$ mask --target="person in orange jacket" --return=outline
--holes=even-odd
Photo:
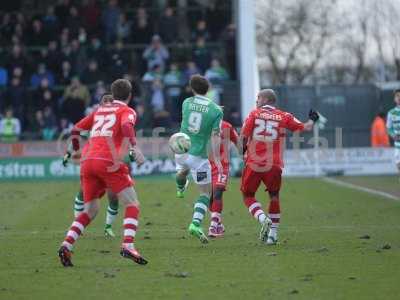
[[[374,147],[390,147],[390,143],[388,134],[386,130],[385,113],[383,112],[379,112],[375,118],[371,126],[371,146]]]

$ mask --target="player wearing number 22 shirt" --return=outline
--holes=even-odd
[[[291,114],[283,111],[275,107],[277,97],[274,91],[269,89],[259,91],[256,103],[256,108],[248,116],[244,123],[241,131],[240,138],[243,142],[244,148],[245,165],[242,176],[241,189],[243,196],[244,202],[252,216],[253,216],[261,223],[260,239],[268,245],[273,245],[277,243],[277,231],[280,221],[280,210],[279,193],[281,186],[281,179],[283,164],[282,157],[285,135],[285,130],[296,131],[311,130],[314,123],[318,120],[319,116],[317,112],[310,110],[309,116],[310,120],[303,124]],[[260,203],[255,199],[255,194],[261,183],[263,182],[270,196],[269,213],[268,218],[262,208]]]
[[[144,156],[136,145],[134,127],[136,120],[136,113],[128,105],[132,95],[130,81],[123,79],[118,79],[112,83],[111,88],[112,95],[114,100],[110,103],[103,104],[94,112],[75,124],[71,134],[73,152],[78,153],[80,147],[79,136],[80,131],[90,131],[90,136],[82,151],[81,162],[81,184],[83,191],[84,211],[77,216],[71,226],[59,250],[59,257],[62,264],[67,267],[72,266],[71,258],[73,245],[85,229],[98,213],[99,201],[107,189],[111,190],[117,196],[118,200],[125,208],[123,240],[120,255],[141,264],[146,264],[147,262],[134,247],[134,239],[138,225],[139,209],[139,204],[136,193],[133,187],[133,181],[129,173],[128,168],[123,162],[123,158],[130,152],[134,156],[136,161],[140,166],[144,161]]]

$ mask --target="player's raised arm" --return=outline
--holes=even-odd
[[[309,119],[304,125],[305,130],[309,131],[312,130],[313,127],[315,123],[319,120],[319,116],[318,112],[311,109],[310,108],[309,115]]]
[[[317,112],[313,110],[309,110],[309,120],[304,123],[303,123],[296,118],[292,115],[291,114],[287,114],[286,122],[284,123],[284,127],[292,131],[311,131],[314,125],[318,120],[319,116]]]

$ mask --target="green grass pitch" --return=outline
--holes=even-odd
[[[197,190],[191,185],[185,199],[176,199],[173,178],[137,179],[137,188],[142,207],[139,231],[136,246],[150,262],[147,266],[140,266],[119,257],[120,234],[116,240],[105,239],[103,235],[104,209],[76,245],[73,261],[76,267],[65,269],[60,265],[56,252],[72,219],[73,200],[79,182],[67,181],[0,183],[0,299],[192,299],[400,299],[400,203],[361,192],[335,186],[317,179],[286,179],[281,196],[282,220],[280,231],[280,244],[274,247],[262,246],[257,239],[259,226],[250,216],[241,199],[238,180],[232,180],[224,199],[224,221],[227,232],[223,239],[212,241],[205,246],[187,235],[186,230],[191,218],[193,201]],[[266,206],[266,195],[261,190],[257,198]],[[121,229],[121,213],[113,228]]]

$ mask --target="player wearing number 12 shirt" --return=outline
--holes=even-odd
[[[231,143],[238,147],[238,135],[236,131],[228,121],[222,121],[221,126],[221,140],[220,155],[222,167],[222,173],[220,173],[212,158],[210,160],[212,171],[212,199],[210,207],[211,217],[210,228],[209,226],[208,236],[213,238],[222,237],[225,231],[225,228],[222,222],[223,194],[225,192],[229,177],[230,151],[230,147]]]
[[[128,105],[132,96],[130,81],[123,79],[118,79],[112,83],[111,88],[112,95],[114,100],[110,103],[103,104],[94,112],[75,124],[71,134],[71,139],[74,155],[80,150],[79,135],[80,131],[90,131],[90,136],[82,151],[81,162],[81,184],[83,191],[84,211],[78,215],[72,224],[58,252],[61,263],[66,267],[72,266],[71,257],[73,245],[85,229],[96,216],[99,208],[99,202],[107,188],[117,195],[118,200],[125,208],[123,240],[120,253],[122,257],[128,258],[139,264],[146,264],[147,262],[134,247],[134,240],[138,225],[139,209],[139,204],[135,190],[133,186],[133,181],[129,174],[128,168],[122,161],[129,151],[140,166],[144,161],[144,156],[136,145],[134,127],[136,120],[136,113]]]
[[[245,154],[245,165],[242,176],[241,186],[244,202],[252,216],[253,216],[261,223],[260,239],[268,245],[273,245],[277,243],[277,231],[280,221],[280,210],[279,193],[281,186],[281,179],[283,164],[282,157],[283,145],[285,137],[285,130],[296,131],[311,130],[314,124],[319,118],[319,114],[311,109],[309,113],[309,119],[306,123],[302,123],[291,114],[283,111],[275,107],[277,97],[274,91],[270,89],[260,90],[257,97],[256,108],[248,116],[244,123],[241,131],[240,138],[244,146],[243,150]],[[260,203],[255,199],[255,195],[261,183],[263,182],[270,196],[269,213],[268,218],[262,208]]]

